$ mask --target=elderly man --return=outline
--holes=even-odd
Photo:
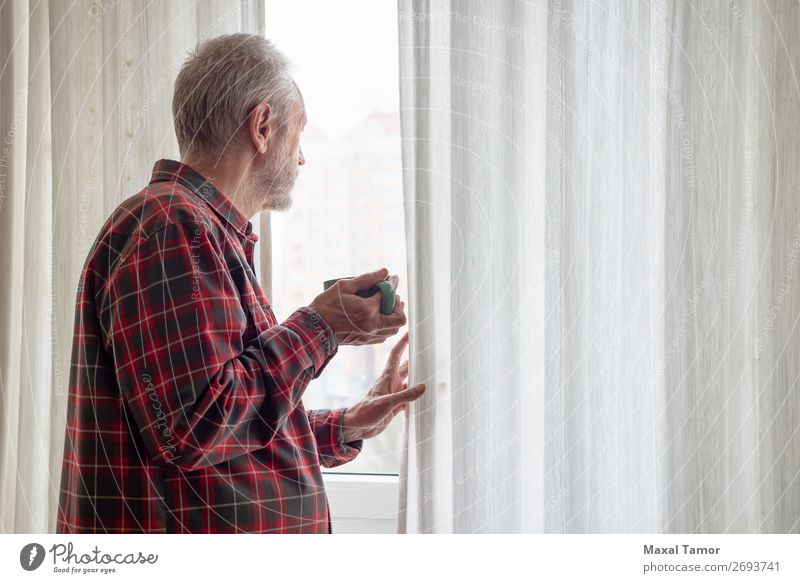
[[[57,531],[62,533],[195,532],[319,533],[332,531],[320,468],[343,464],[358,455],[364,439],[379,434],[405,405],[421,396],[426,387],[405,385],[409,366],[398,362],[408,342],[407,333],[393,348],[387,368],[363,400],[344,410],[306,410],[301,399],[309,382],[320,375],[341,344],[379,344],[406,324],[403,301],[398,298],[392,315],[382,315],[380,294],[365,299],[355,293],[388,278],[386,268],[337,283],[279,325],[255,276],[252,257],[257,238],[248,219],[263,209],[286,210],[291,206],[290,194],[303,157],[298,138],[307,119],[301,95],[289,74],[286,58],[262,37],[237,33],[203,42],[183,66],[176,80],[173,103],[174,122],[182,161],[157,161],[148,187],[121,204],[103,226],[89,254],[79,284]]]

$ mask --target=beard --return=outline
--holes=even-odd
[[[262,210],[288,211],[292,203],[291,192],[294,186],[299,170],[299,166],[292,156],[288,155],[286,147],[269,158],[267,165],[256,175],[254,187],[256,197],[262,200]]]

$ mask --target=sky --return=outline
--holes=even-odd
[[[338,1],[304,0],[266,0],[266,36],[282,50],[294,64],[293,75],[303,93],[309,120],[307,124],[317,126],[329,139],[337,139],[345,135],[373,111],[397,111],[399,107],[398,89],[397,4],[388,0],[342,0]]]

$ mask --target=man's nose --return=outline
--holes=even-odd
[[[300,166],[304,165],[305,161],[304,154],[303,156],[302,148],[299,148],[299,158],[298,163]]]

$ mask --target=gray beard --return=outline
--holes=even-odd
[[[261,210],[288,211],[292,204],[291,192],[294,186],[298,173],[298,168],[290,156],[286,156],[285,150],[273,157],[268,165],[257,175],[254,187],[256,191],[254,195],[263,201]]]

